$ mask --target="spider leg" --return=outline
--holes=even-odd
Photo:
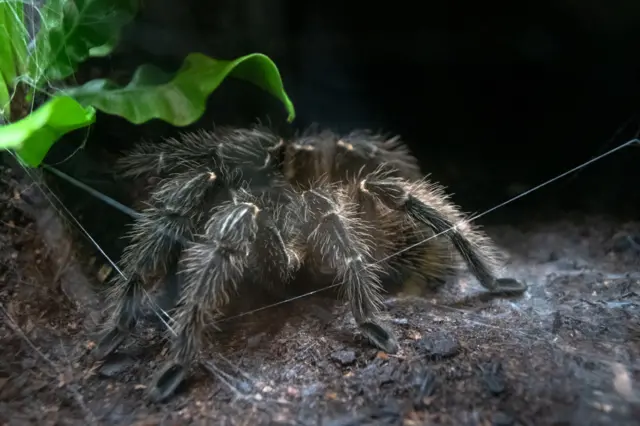
[[[152,143],[139,143],[123,157],[117,161],[115,168],[120,176],[132,178],[143,176],[147,177],[152,176],[166,177],[173,173],[184,171],[203,166],[211,168],[219,172],[222,164],[228,161],[247,164],[256,162],[257,166],[265,162],[265,154],[269,160],[269,152],[278,148],[281,140],[265,126],[256,125],[246,129],[239,129],[227,127],[220,127],[212,131],[184,132],[177,138],[168,138]]]
[[[92,356],[97,360],[103,359],[117,349],[123,342],[134,327],[141,311],[141,307],[143,299],[143,287],[140,281],[140,277],[136,274],[129,277],[118,276],[113,280],[114,291],[112,291],[110,296],[115,302],[116,306],[111,316],[110,324],[96,346],[92,351]]]
[[[442,234],[449,239],[461,256],[471,272],[478,280],[481,285],[491,292],[496,294],[511,293],[523,293],[529,288],[526,284],[511,278],[497,278],[493,272],[497,264],[494,254],[495,250],[487,237],[471,228],[470,224],[462,220],[462,216],[456,207],[447,201],[441,188],[431,184],[422,183],[410,184],[402,179],[383,177],[374,173],[369,175],[361,181],[359,187],[361,192],[372,195],[389,208],[398,211],[402,211],[415,220],[431,228],[437,235]]]
[[[178,271],[169,271],[166,276],[164,292],[160,296],[156,303],[157,303],[159,309],[164,312],[170,312],[175,308],[180,296],[180,290],[182,286],[182,276],[176,272]]]
[[[130,178],[156,176],[165,176],[170,173],[176,171],[187,163],[196,159],[180,140],[173,138],[169,138],[154,143],[144,142],[138,143],[121,158],[115,163],[115,170],[119,176]]]
[[[98,359],[106,357],[120,345],[135,326],[141,313],[145,294],[143,278],[149,274],[161,272],[166,276],[165,285],[169,286],[167,293],[171,294],[172,276],[177,272],[177,262],[183,246],[193,238],[193,231],[199,220],[200,208],[216,182],[215,174],[208,172],[192,172],[185,173],[163,183],[151,194],[151,207],[144,210],[136,220],[130,233],[131,243],[125,250],[122,258],[123,274],[116,277],[109,299],[115,307],[106,333],[93,351],[93,356]]]
[[[269,275],[275,271],[281,278],[288,276],[290,266],[296,264],[296,259],[291,259],[284,242],[277,228],[273,226],[263,226],[262,215],[269,214],[251,202],[233,201],[221,205],[206,223],[202,237],[187,247],[181,260],[182,270],[185,285],[174,315],[176,324],[170,360],[157,372],[150,387],[149,396],[152,401],[160,402],[170,397],[186,377],[188,370],[199,351],[203,342],[205,329],[214,323],[213,315],[230,302],[231,297],[238,291],[239,285],[247,280],[249,273],[255,274],[257,269],[262,275]]]
[[[377,316],[381,306],[379,268],[368,261],[371,257],[365,230],[358,223],[355,213],[347,204],[343,195],[331,196],[334,191],[317,188],[302,193],[304,225],[310,230],[308,238],[311,253],[318,254],[323,266],[328,266],[337,272],[337,277],[342,283],[341,289],[345,294],[355,319],[362,332],[379,348],[389,353],[397,353],[398,343],[392,332],[382,325]]]
[[[366,131],[354,131],[336,140],[336,154],[334,164],[334,175],[348,181],[359,169],[363,175],[370,173],[382,168],[395,176],[410,179],[419,179],[421,174],[417,159],[411,154],[407,146],[401,141],[399,136],[391,137]]]

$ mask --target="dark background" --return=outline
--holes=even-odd
[[[186,54],[196,51],[227,59],[254,52],[267,53],[277,64],[298,114],[293,128],[302,128],[314,122],[343,132],[361,126],[402,135],[422,163],[424,173],[446,185],[466,211],[481,212],[632,139],[640,129],[637,106],[640,93],[638,54],[640,47],[640,3],[632,0],[501,2],[361,2],[270,0],[155,0],[146,2],[136,22],[128,28],[119,50],[111,58],[91,61],[83,69],[103,75],[128,74],[141,64],[150,61],[169,70],[178,68]],[[487,220],[517,213],[534,216],[544,211],[584,211],[623,214],[637,219],[640,197],[639,180],[640,146],[631,146],[488,215]],[[190,128],[210,128],[213,123],[243,125],[261,116],[286,129],[284,108],[277,100],[246,83],[228,80],[211,96],[208,114]],[[159,122],[135,126],[115,117],[101,115],[89,138],[87,147],[106,146],[114,152],[143,138],[166,136],[181,130]],[[81,179],[96,169],[80,155],[69,169]],[[61,143],[50,159],[65,157],[69,150]]]

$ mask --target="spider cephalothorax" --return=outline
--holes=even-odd
[[[449,202],[442,188],[421,178],[417,162],[399,140],[361,132],[340,137],[331,132],[309,132],[287,142],[262,126],[245,129],[222,129],[183,135],[180,140],[171,139],[155,144],[141,144],[120,161],[119,170],[122,176],[156,178],[145,207],[132,227],[130,244],[121,259],[123,275],[116,278],[113,297],[115,307],[109,330],[94,352],[100,359],[114,351],[133,328],[142,306],[144,289],[151,276],[164,276],[167,282],[179,281],[179,295],[172,313],[175,323],[171,358],[150,387],[151,398],[160,401],[171,394],[184,377],[202,342],[205,326],[210,325],[212,315],[229,302],[243,285],[282,285],[291,281],[302,269],[321,275],[330,274],[339,284],[362,333],[382,350],[392,353],[399,349],[395,336],[379,319],[384,280],[399,270],[407,270],[428,280],[441,282],[454,276],[464,263],[484,287],[494,292],[524,292],[527,286],[512,279],[496,278],[497,252],[487,237],[465,220],[458,208]]]

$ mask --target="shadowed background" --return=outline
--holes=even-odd
[[[136,22],[127,29],[119,50],[110,58],[87,62],[80,73],[120,78],[123,83],[138,65],[152,62],[170,71],[178,68],[186,55],[195,50],[224,60],[257,51],[268,55],[276,62],[298,114],[293,126],[286,126],[284,107],[271,96],[246,83],[229,79],[211,96],[207,114],[187,129],[210,128],[212,123],[246,125],[261,116],[286,132],[315,123],[341,131],[364,127],[402,135],[432,178],[446,185],[466,211],[481,212],[601,154],[634,137],[640,129],[636,106],[640,91],[638,52],[640,45],[640,4],[632,1],[559,1],[466,3],[458,1],[419,4],[406,1],[379,4],[335,1],[314,2],[237,0],[203,1],[158,0],[146,2]],[[509,222],[514,214],[529,216],[568,210],[614,213],[637,219],[640,147],[631,146],[486,216],[483,221]],[[181,130],[157,121],[138,127],[118,118],[100,114],[89,136],[87,150],[58,167],[98,189],[120,199],[125,197],[95,173],[101,168],[108,172],[109,164],[93,148],[105,147],[113,153],[142,139],[169,136]],[[52,164],[67,157],[87,134],[82,131],[56,146],[48,160]],[[84,210],[103,209],[103,204],[83,194]],[[105,217],[100,215],[94,232],[104,232]],[[91,232],[91,214],[85,214]]]

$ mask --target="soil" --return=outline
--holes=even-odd
[[[640,231],[639,223],[618,223],[613,218],[570,215],[534,222],[486,227],[487,232],[511,255],[505,274],[525,280],[531,289],[520,298],[490,299],[468,276],[442,291],[418,297],[405,294],[390,295],[386,302],[388,320],[399,339],[402,351],[393,356],[378,352],[359,337],[348,309],[324,292],[220,323],[222,330],[215,333],[216,347],[204,352],[202,365],[174,398],[163,404],[152,404],[143,399],[150,375],[164,362],[164,346],[151,326],[139,329],[139,338],[103,364],[92,362],[87,353],[94,343],[101,297],[90,288],[103,275],[99,268],[76,256],[50,203],[25,203],[25,194],[33,193],[34,184],[26,185],[16,171],[3,167],[0,178],[0,405],[1,424],[79,425],[84,424],[135,425],[175,424],[274,425],[550,425],[638,425],[640,417],[640,244],[632,238]]]

